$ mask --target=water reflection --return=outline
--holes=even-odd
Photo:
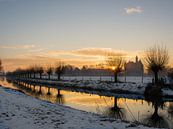
[[[147,125],[149,125],[153,127],[162,128],[167,128],[171,126],[173,125],[171,125],[169,126],[168,122],[169,118],[168,120],[165,116],[159,115],[159,108],[163,108],[162,109],[164,108],[162,106],[164,105],[158,105],[155,103],[152,104],[154,108],[154,112],[148,116],[143,120],[143,124],[144,123]]]
[[[173,103],[171,102],[170,101],[168,109],[169,117],[170,118],[172,119],[173,117]]]
[[[80,92],[66,90],[61,87],[56,86],[52,87],[48,86],[44,86],[39,84],[32,84],[21,82],[16,82],[18,81],[12,82],[11,80],[7,80],[3,79],[5,80],[0,80],[0,84],[5,84],[10,86],[13,88],[17,88],[29,95],[39,99],[48,101],[50,102],[64,105],[69,106],[76,109],[97,113],[106,116],[113,117],[117,119],[120,119],[130,121],[138,121],[144,124],[146,124],[155,127],[160,127],[173,128],[172,124],[173,122],[172,117],[173,119],[173,103],[171,102],[166,102],[166,103],[161,99],[163,98],[153,98],[155,99],[146,98],[146,100],[136,99],[138,98],[134,99],[123,98],[115,96],[110,97],[106,96],[102,96]]]
[[[50,91],[50,87],[48,87],[48,90],[47,95],[51,95]]]
[[[58,94],[57,95],[56,99],[56,103],[60,104],[64,104],[65,102],[64,96],[62,95],[59,89],[57,89]]]
[[[0,81],[4,81],[6,79],[4,77],[0,77]]]
[[[118,100],[115,96],[114,98],[114,102],[113,107],[108,107],[107,110],[106,109],[103,113],[104,115],[118,119],[125,119],[125,110],[123,108],[119,107],[118,106]]]
[[[160,116],[158,114],[158,110],[159,108],[163,109],[164,107],[164,102],[161,95],[160,94],[158,95],[153,94],[153,95],[148,96],[147,95],[146,100],[149,104],[150,102],[154,108],[154,113],[152,115],[152,119],[156,120],[159,119]]]
[[[153,93],[150,95],[145,96],[145,98],[149,105],[150,103],[154,109],[154,112],[148,116],[144,119],[144,123],[151,126],[161,128],[168,128],[169,126],[169,125],[165,117],[160,115],[159,114],[159,109],[163,110],[165,106],[165,103],[164,103],[162,95],[161,90],[156,90],[151,92]]]
[[[167,121],[164,117],[160,116],[156,118],[153,118],[152,114],[151,116],[150,116],[145,119],[144,119],[143,123],[150,126],[160,128],[169,128],[169,125]]]
[[[15,82],[15,84],[14,82],[15,86],[22,90],[27,94],[35,97],[41,99],[55,103],[62,104],[64,104],[65,100],[63,94],[61,94],[61,90],[53,88],[43,86],[39,85],[35,85],[35,84],[32,85],[27,83],[21,82]],[[56,91],[54,90],[57,90],[57,92],[58,93],[54,94]]]

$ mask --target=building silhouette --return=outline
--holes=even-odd
[[[141,60],[138,59],[138,56],[136,56],[136,58],[135,62],[131,61],[130,61],[127,63],[125,63],[125,72],[126,76],[142,76],[144,73],[144,67]]]

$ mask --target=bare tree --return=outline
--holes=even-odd
[[[21,68],[19,68],[15,70],[14,73],[16,77],[21,78],[23,77],[22,73],[23,73]]]
[[[147,50],[146,50],[144,58],[144,62],[147,68],[154,73],[154,76],[155,84],[158,83],[158,73],[164,69],[165,69],[169,61],[169,56],[167,48],[162,46],[157,45],[153,47],[152,47]]]
[[[55,73],[56,73],[58,77],[58,81],[60,81],[61,77],[62,73],[63,74],[65,67],[64,63],[60,61],[58,62],[57,63],[55,67]]]
[[[26,69],[28,73],[28,78],[32,78],[32,74],[34,74],[34,67],[29,67]]]
[[[30,78],[31,72],[29,68],[28,68],[26,69],[25,70],[25,76],[26,78]]]
[[[37,68],[36,66],[37,74],[38,72],[40,76],[40,80],[42,77],[43,72],[44,74],[44,70],[42,66],[38,66]]]
[[[0,72],[4,71],[3,70],[2,62],[0,58]]]
[[[48,68],[47,66],[46,73],[48,74],[48,78],[50,81],[50,77],[53,72],[53,69],[50,65]]]
[[[34,79],[36,78],[36,74],[38,73],[38,66],[34,65],[35,66],[32,66],[28,69],[30,69],[30,73],[32,74]]]
[[[118,78],[118,72],[119,74],[122,70],[124,65],[125,60],[124,62],[124,56],[123,58],[122,54],[109,53],[106,57],[106,63],[109,68],[113,71],[114,75],[114,80],[115,84],[118,80],[117,76]]]

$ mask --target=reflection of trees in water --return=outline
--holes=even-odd
[[[10,79],[6,78],[6,80],[8,83],[12,83],[12,81]]]
[[[35,84],[32,85],[32,84],[22,82],[18,81],[18,82],[13,83],[16,87],[28,94],[32,96],[38,97],[40,95],[39,90],[37,93],[35,88],[36,88]]]
[[[29,93],[33,93],[32,86],[33,85],[29,84],[25,83],[25,90]]]
[[[48,87],[48,90],[47,95],[51,95],[50,91],[50,87]]]
[[[115,96],[114,99],[113,107],[108,107],[105,111],[101,112],[102,111],[98,110],[98,113],[100,113],[107,116],[118,119],[124,119],[125,118],[125,114],[124,109],[123,109],[119,107],[118,106],[118,100]],[[98,108],[99,110],[99,107]]]
[[[39,91],[34,93],[33,91],[32,94],[32,95],[42,99],[45,100],[49,101],[53,103],[64,104],[65,100],[64,102],[64,97],[61,93],[60,95],[60,90],[58,90],[58,92],[57,96],[53,96],[50,91],[51,89],[52,88],[48,88],[48,90],[46,94],[45,94],[41,91],[40,93],[40,85],[39,87]]]
[[[36,85],[34,84],[32,85],[31,86],[31,87],[28,91],[28,93],[32,96],[38,97],[43,94],[42,93],[42,92],[37,91],[36,89]],[[40,87],[40,86],[39,85],[39,87]],[[39,88],[39,90],[40,90],[40,89]]]
[[[51,102],[60,104],[64,104],[65,100],[64,97],[60,92],[60,90],[57,90],[58,94],[57,92],[57,96],[52,96],[50,90],[52,88],[48,87],[47,93],[45,95],[42,91],[42,87],[41,85],[39,86],[34,85],[36,84],[31,84],[18,81],[19,82],[13,83],[16,84],[16,88],[17,87],[21,90],[29,94],[29,95],[37,97],[41,99],[50,101]],[[38,90],[36,90],[36,87],[38,87]]]
[[[16,86],[16,87],[23,91],[29,91],[28,86],[27,88],[26,83],[17,82],[16,84],[18,85],[13,84]]]
[[[38,94],[42,94],[41,86],[39,86],[39,89]]]
[[[31,84],[18,81],[19,82],[13,82],[14,85],[19,89],[28,94],[32,96],[38,97],[40,94],[37,92],[36,91],[35,87],[37,87],[33,84],[34,85]]]
[[[0,81],[4,81],[5,79],[5,78],[0,76]]]
[[[173,115],[173,102],[170,102],[169,105],[168,110],[168,114],[172,121]]]
[[[169,127],[168,123],[164,117],[160,116],[158,112],[159,108],[163,109],[164,105],[164,100],[163,102],[161,91],[160,91],[156,90],[158,91],[153,91],[152,94],[145,96],[145,100],[150,104],[152,104],[152,106],[154,109],[154,110],[153,114],[150,115],[143,119],[142,122],[143,123],[153,127],[163,128],[167,128]]]
[[[168,123],[164,117],[158,115],[157,118],[155,115],[153,118],[153,113],[151,116],[147,116],[147,117],[143,119],[142,123],[153,127],[162,128],[169,128],[169,124]]]
[[[146,101],[149,103],[151,103],[154,109],[154,113],[152,114],[152,118],[155,119],[159,118],[158,111],[159,108],[163,109],[164,105],[164,100],[163,102],[162,97],[158,96],[153,96],[149,98],[146,98]]]
[[[58,91],[56,98],[56,103],[60,104],[64,104],[65,102],[64,96],[61,94],[59,89],[57,89],[57,93]]]
[[[34,92],[35,94],[36,90],[36,86],[34,84],[32,90],[31,88],[32,92]]]
[[[164,117],[159,115],[158,113],[158,109],[159,107],[155,105],[154,106],[154,113],[148,116],[142,120],[142,124],[143,123],[150,126],[160,128],[169,128],[169,125],[167,121]]]

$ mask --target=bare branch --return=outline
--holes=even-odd
[[[124,62],[124,57],[120,54],[108,53],[106,57],[106,63],[109,69],[110,68],[114,73],[114,82],[117,82],[117,74],[122,71],[122,70],[124,66],[125,60]]]
[[[108,67],[112,69],[113,71],[118,73],[121,72],[122,69],[124,65],[125,60],[124,62],[124,57],[123,56],[119,54],[120,55],[114,55],[116,54],[109,53],[106,57],[106,62]]]
[[[153,47],[148,49],[148,51],[147,49],[145,53],[144,62],[145,64],[149,71],[150,69],[155,75],[155,83],[157,83],[158,79],[158,72],[161,71],[166,68],[168,63],[169,63],[169,56],[167,48],[162,46],[157,45]]]

